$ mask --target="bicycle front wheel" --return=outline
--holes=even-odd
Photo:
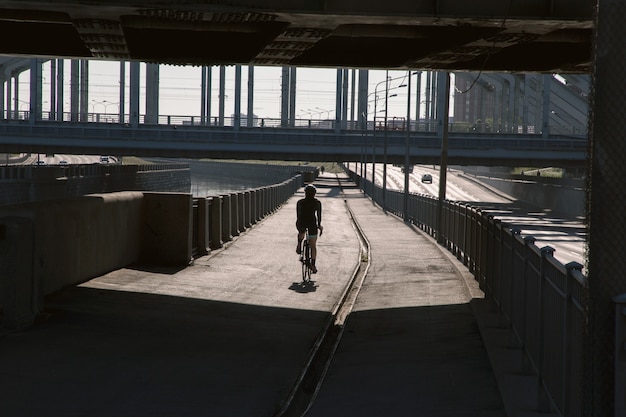
[[[304,283],[310,282],[311,274],[310,261],[311,263],[310,254],[310,248],[309,243],[305,241],[303,245],[302,256],[301,260],[302,264],[302,279]]]

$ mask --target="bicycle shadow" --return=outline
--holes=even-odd
[[[298,282],[293,282],[289,287],[289,289],[298,293],[309,293],[314,292],[316,291],[318,286],[317,286],[315,281],[311,281],[307,282],[300,281]]]

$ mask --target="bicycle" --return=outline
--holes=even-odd
[[[309,241],[309,232],[308,227],[305,232],[305,237],[302,242],[302,248],[300,256],[300,261],[302,265],[302,280],[304,284],[310,283],[312,271],[311,266],[311,247]]]

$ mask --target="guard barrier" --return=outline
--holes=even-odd
[[[194,257],[208,254],[212,249],[218,249],[262,219],[276,210],[301,187],[304,179],[303,174],[299,174],[278,184],[250,189],[245,191],[198,198],[194,198],[193,205],[193,236],[192,253]]]
[[[117,269],[133,264],[186,266],[195,257],[221,247],[248,228],[276,210],[301,187],[303,175],[299,174],[281,183],[218,196],[194,199],[190,193],[128,192],[94,194],[72,199],[30,203],[0,207],[0,327],[19,328],[32,324],[42,308],[44,297],[65,287],[75,285]]]
[[[436,239],[472,272],[486,298],[492,300],[503,320],[509,324],[514,336],[514,343],[524,351],[520,358],[519,372],[529,374],[534,373],[538,376],[537,411],[558,410],[563,416],[583,416],[583,351],[588,320],[587,307],[587,278],[582,272],[583,265],[573,262],[563,265],[553,257],[554,250],[550,247],[537,248],[534,237],[521,237],[520,230],[485,213],[469,204],[445,200],[441,201],[434,197],[399,191],[385,190],[351,171],[346,171],[374,202],[385,206],[386,210],[417,226]],[[623,335],[616,345],[616,374],[622,377],[616,381],[616,396],[620,391],[623,399],[626,386],[626,360],[623,341],[626,337],[626,320],[625,297],[616,298],[616,335]]]

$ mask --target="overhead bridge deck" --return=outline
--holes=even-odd
[[[225,127],[174,125],[154,125],[142,124],[135,127],[125,124],[7,121],[0,125],[0,145],[9,152],[134,155],[174,157],[322,161],[373,161],[382,162],[386,159],[388,163],[403,163],[408,152],[410,163],[440,164],[442,152],[442,137],[436,132],[396,130],[385,131],[338,129],[262,127]],[[447,159],[451,165],[515,166],[557,165],[564,167],[584,167],[586,163],[588,142],[585,135],[550,135],[545,137],[540,134],[450,132],[448,136]]]
[[[86,59],[133,60],[181,65],[227,65],[234,64],[338,68],[425,69],[455,71],[497,71],[557,73],[590,73],[594,2],[586,0],[527,0],[519,2],[496,0],[457,1],[425,0],[410,1],[402,0],[346,2],[312,1],[285,2],[275,0],[209,1],[169,1],[137,0],[133,1],[27,0],[0,0],[0,34],[11,41],[0,43],[0,54]]]

